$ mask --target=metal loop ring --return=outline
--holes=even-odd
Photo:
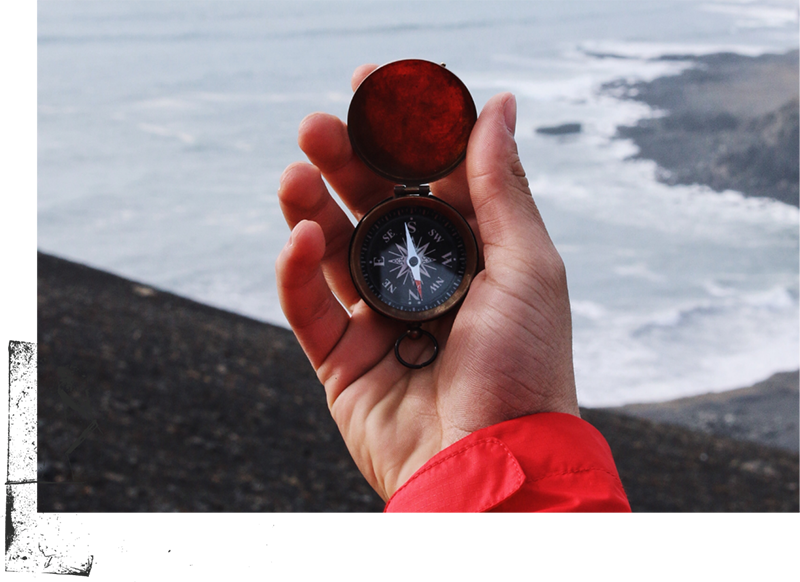
[[[395,348],[395,354],[398,361],[405,366],[412,369],[419,369],[427,366],[435,360],[438,354],[438,343],[434,336],[430,333],[417,327],[414,327],[407,330],[396,339]],[[433,354],[429,359],[420,364],[415,364],[405,361],[400,354],[400,343],[407,337],[413,340],[419,339],[423,335],[427,336],[433,343]]]

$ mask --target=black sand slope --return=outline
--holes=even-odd
[[[39,479],[60,483],[39,486],[38,511],[229,511],[379,511],[384,505],[355,467],[328,411],[323,390],[291,332],[143,286],[106,273],[40,254],[38,265],[38,427]],[[100,431],[93,431],[71,454],[66,454],[91,421],[71,408],[58,393],[59,387],[90,411]]]
[[[359,474],[328,412],[323,391],[290,331],[203,305],[113,275],[40,253],[38,259],[38,435],[39,479],[56,483],[39,485],[38,508],[40,512],[369,512],[382,510],[383,503]],[[604,434],[614,454],[634,511],[798,511],[798,454],[790,451],[634,417],[608,410],[583,410],[584,417]],[[90,430],[81,442],[78,437],[94,422],[99,430]]]

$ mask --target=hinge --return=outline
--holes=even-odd
[[[396,197],[411,195],[427,196],[430,195],[430,186],[428,185],[409,186],[401,185],[394,185],[394,193]]]

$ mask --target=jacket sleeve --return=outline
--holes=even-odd
[[[594,512],[631,511],[608,444],[600,433],[588,423],[572,415],[559,413],[540,413],[508,421],[479,430],[438,453],[417,471],[390,499],[385,508],[385,512],[481,512],[488,511],[511,512]]]

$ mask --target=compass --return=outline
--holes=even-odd
[[[348,114],[348,130],[353,149],[372,171],[395,182],[394,195],[376,205],[360,220],[351,238],[349,259],[352,279],[359,294],[372,309],[385,316],[408,324],[408,330],[399,337],[395,345],[396,358],[409,368],[421,368],[433,362],[439,352],[435,336],[421,328],[422,323],[442,316],[458,306],[466,294],[478,268],[478,252],[475,237],[468,223],[454,207],[431,195],[429,183],[451,173],[464,159],[469,136],[477,117],[474,103],[464,84],[443,65],[421,60],[401,60],[379,67],[363,80],[355,92]],[[400,354],[400,343],[407,338],[415,340],[426,336],[433,344],[433,355],[421,365],[406,361]]]

